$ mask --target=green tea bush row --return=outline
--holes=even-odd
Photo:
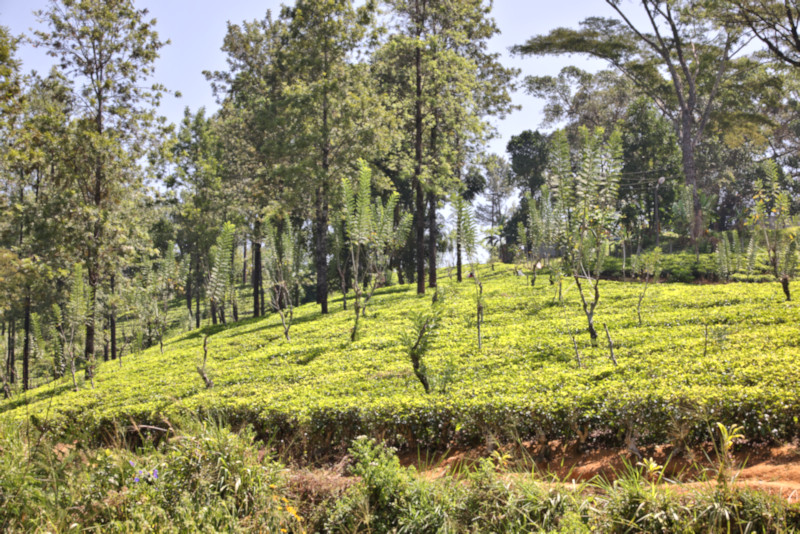
[[[351,343],[352,314],[338,309],[322,317],[313,305],[298,306],[291,342],[284,339],[277,315],[187,333],[167,341],[163,356],[156,347],[122,362],[99,365],[94,389],[83,383],[75,393],[66,379],[0,403],[0,425],[32,418],[33,424],[59,432],[70,427],[88,430],[100,440],[131,421],[155,425],[193,415],[213,416],[237,426],[252,424],[260,437],[301,455],[316,457],[344,451],[352,439],[361,434],[380,438],[397,447],[438,447],[535,437],[611,445],[691,442],[705,439],[710,422],[743,423],[748,439],[760,441],[788,440],[798,435],[800,365],[798,361],[800,310],[794,302],[785,302],[779,284],[653,284],[641,308],[641,325],[636,311],[642,283],[602,281],[604,294],[597,309],[597,323],[609,325],[619,366],[612,364],[604,338],[595,348],[590,345],[576,289],[564,282],[562,307],[555,287],[543,282],[535,287],[499,264],[495,271],[482,270],[486,306],[483,347],[479,350],[474,333],[474,287],[469,283],[458,284],[444,272],[440,280],[445,297],[435,339],[431,340],[424,362],[432,383],[448,383],[425,394],[401,341],[412,328],[415,314],[430,309],[430,297],[418,298],[410,286],[393,286],[376,291],[359,340]],[[203,357],[203,339],[208,334],[207,372],[215,385],[208,390],[195,369]],[[576,365],[571,337],[578,343],[584,367]]]

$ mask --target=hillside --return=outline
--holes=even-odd
[[[353,310],[342,311],[341,299],[332,302],[332,313],[322,317],[314,303],[297,308],[289,342],[285,340],[278,315],[186,332],[167,341],[162,355],[158,347],[99,366],[94,389],[84,382],[75,393],[68,378],[0,403],[0,421],[22,420],[32,414],[39,425],[90,429],[97,436],[107,435],[116,424],[163,424],[197,412],[235,423],[252,423],[261,437],[311,456],[346,448],[355,436],[369,434],[401,447],[425,446],[439,448],[496,439],[585,440],[601,444],[670,443],[704,439],[712,423],[742,424],[751,440],[787,439],[796,436],[800,406],[797,326],[800,314],[797,302],[785,302],[778,283],[700,285],[664,283],[650,287],[642,305],[642,325],[638,324],[636,309],[641,284],[602,281],[596,324],[601,335],[599,346],[591,348],[577,290],[567,279],[564,284],[564,307],[558,303],[557,290],[541,275],[533,288],[506,265],[495,268],[481,267],[485,301],[482,350],[478,350],[475,319],[476,287],[471,279],[459,284],[442,272],[440,292],[442,319],[423,362],[433,387],[426,395],[402,346],[403,335],[411,330],[411,314],[431,310],[431,294],[418,298],[412,286],[391,286],[377,291],[360,328],[360,340],[349,342]],[[195,367],[201,363],[203,340],[208,335],[208,374],[215,384],[207,390]],[[611,362],[603,324],[608,324],[619,366]],[[572,334],[576,340],[583,368],[577,366]]]

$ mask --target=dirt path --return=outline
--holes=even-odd
[[[795,445],[784,445],[777,447],[741,447],[734,454],[734,465],[738,467],[731,472],[736,478],[736,483],[782,496],[791,502],[800,501],[800,448]],[[625,470],[625,463],[635,465],[638,460],[630,451],[619,449],[598,449],[581,453],[573,451],[551,453],[547,460],[539,459],[535,461],[535,471],[547,478],[551,477],[563,481],[588,481],[596,477],[603,477],[612,480]],[[682,488],[699,487],[704,484],[714,484],[716,456],[710,444],[687,453],[675,455],[669,447],[660,447],[643,451],[643,456],[665,466],[666,478],[682,481]],[[416,454],[406,454],[400,459],[404,465],[417,465],[423,477],[436,478],[472,466],[481,458],[489,456],[488,451],[483,448],[452,452],[432,458],[421,458]],[[504,457],[511,472],[531,472],[535,455],[528,447],[523,450],[518,447],[498,449],[499,457]],[[553,443],[549,449],[558,451],[558,444]]]

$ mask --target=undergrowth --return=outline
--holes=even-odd
[[[650,460],[627,464],[616,476],[577,483],[532,471],[516,471],[508,454],[496,453],[469,466],[443,470],[443,475],[432,477],[401,464],[394,450],[371,438],[359,437],[352,442],[345,461],[337,472],[325,476],[346,479],[342,485],[304,476],[305,469],[287,467],[247,428],[235,433],[219,423],[187,422],[179,433],[169,425],[157,440],[144,439],[137,442],[122,434],[111,448],[89,448],[80,436],[43,435],[22,426],[5,428],[0,436],[0,520],[5,532],[58,532],[81,531],[124,532],[265,532],[376,533],[545,532],[674,533],[678,532],[783,533],[800,529],[800,508],[781,499],[734,483],[737,472],[722,456],[700,473],[700,483],[687,484],[665,478],[663,467]]]

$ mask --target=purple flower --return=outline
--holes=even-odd
[[[156,481],[158,478],[158,469],[156,468],[154,468],[153,473],[153,477]]]
[[[135,465],[133,461],[131,460],[129,460],[129,464],[133,467],[135,467]]]
[[[135,483],[138,483],[140,481],[139,477],[135,477],[134,480]]]

